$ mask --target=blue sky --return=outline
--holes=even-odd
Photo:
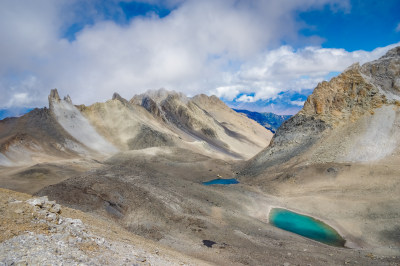
[[[0,43],[0,109],[15,110],[16,114],[20,108],[42,107],[47,105],[47,96],[51,88],[58,88],[62,95],[69,94],[76,104],[89,104],[110,99],[114,91],[129,99],[135,94],[151,89],[164,88],[183,92],[191,96],[199,93],[214,94],[226,101],[229,105],[259,111],[271,111],[282,114],[292,114],[298,111],[306,98],[320,81],[330,79],[355,62],[364,62],[376,59],[400,42],[400,1],[342,0],[271,0],[267,1],[245,0],[164,0],[121,1],[117,0],[52,0],[22,1],[5,0],[0,2],[0,33],[6,41]]]
[[[371,51],[376,48],[385,46],[399,41],[399,28],[396,32],[396,27],[398,27],[400,18],[400,1],[396,0],[373,1],[369,0],[351,0],[349,10],[334,12],[326,5],[323,9],[298,13],[298,19],[306,22],[309,26],[299,32],[305,36],[316,35],[324,39],[320,46],[327,48],[343,48],[349,51],[361,50]]]

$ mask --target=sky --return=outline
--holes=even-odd
[[[30,108],[47,106],[47,96],[52,88],[57,88],[61,96],[69,94],[75,104],[89,104],[106,101],[116,92],[128,99],[147,90],[163,88],[182,92],[190,96],[201,93],[217,95],[232,107],[260,111],[270,111],[280,114],[293,114],[301,109],[305,100],[320,81],[331,79],[356,61],[362,63],[377,59],[389,49],[400,44],[400,0],[258,0],[143,0],[139,1],[119,0],[0,0],[0,110],[26,110]]]

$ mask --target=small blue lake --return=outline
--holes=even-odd
[[[300,235],[323,243],[334,246],[343,247],[346,241],[339,235],[337,231],[328,225],[316,219],[309,216],[299,214],[285,209],[279,208],[273,208],[269,214],[269,222],[273,225],[277,227]]]
[[[215,185],[219,184],[224,185],[237,184],[240,182],[238,181],[234,178],[230,179],[222,179],[218,178],[220,179],[216,179],[201,183],[204,185]]]

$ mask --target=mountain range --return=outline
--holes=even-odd
[[[265,112],[263,113],[256,112],[252,111],[236,109],[232,109],[237,112],[245,114],[248,118],[252,119],[272,132],[275,133],[277,129],[281,126],[282,123],[291,117],[291,115],[279,115],[272,113]]]
[[[22,259],[32,262],[45,262],[38,254],[66,263],[99,264],[101,258],[107,265],[112,260],[140,264],[148,262],[158,265],[190,264],[197,265],[343,265],[396,265],[400,260],[399,222],[400,218],[400,47],[396,47],[377,60],[360,65],[355,63],[335,78],[320,83],[306,101],[302,110],[282,123],[275,134],[246,116],[229,108],[215,96],[198,95],[190,98],[178,92],[162,90],[150,91],[127,100],[116,93],[108,101],[87,106],[73,104],[69,95],[61,99],[57,90],[51,90],[49,97],[49,108],[35,109],[19,118],[7,118],[0,121],[0,188],[0,208],[6,229],[0,239],[0,262],[9,263]],[[344,239],[344,247],[330,246],[275,227],[270,220],[270,211],[276,208],[287,209],[326,223]],[[229,185],[203,185],[207,181],[234,178],[239,182]],[[20,250],[31,249],[41,252],[22,257]],[[126,246],[132,253],[126,253]]]
[[[108,155],[121,151],[133,150],[163,146],[174,146],[194,150],[217,157],[242,158],[249,158],[264,147],[272,137],[272,133],[254,122],[238,114],[229,108],[214,96],[199,95],[189,99],[181,94],[163,90],[153,91],[133,97],[129,102],[115,93],[110,101],[103,103],[96,103],[90,106],[79,105],[75,106],[68,95],[61,100],[57,90],[52,90],[49,96],[49,108],[36,109],[19,118],[6,118],[0,122],[0,164],[5,165],[25,164],[49,160],[49,158],[68,158],[92,155]]]

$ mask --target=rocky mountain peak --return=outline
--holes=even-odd
[[[141,105],[143,98],[148,97],[158,104],[160,104],[162,101],[167,100],[168,97],[170,101],[172,98],[181,100],[181,101],[185,103],[189,100],[188,99],[185,95],[179,92],[174,91],[170,91],[163,88],[156,90],[149,90],[144,93],[139,95],[135,95],[130,101],[132,103],[136,104]]]
[[[365,113],[374,113],[374,109],[380,107],[384,104],[389,103],[397,103],[400,99],[400,47],[396,47],[387,52],[384,56],[377,60],[366,63],[362,66],[358,63],[353,64],[337,77],[333,78],[328,82],[325,81],[317,85],[312,95],[309,96],[303,108],[298,114],[308,116],[312,116],[323,121],[332,126],[344,123],[349,120],[353,121]]]
[[[112,98],[112,100],[114,100],[122,98],[117,92],[114,92]]]
[[[159,117],[161,116],[161,112],[159,107],[156,102],[149,97],[147,96],[145,96],[142,100],[142,101],[141,105],[149,112],[154,115],[154,116]]]
[[[72,104],[72,101],[69,95],[68,95],[64,97],[64,101],[68,102],[68,103]]]
[[[115,92],[112,97],[112,100],[116,100],[119,101],[125,105],[129,104],[129,102],[118,94],[118,93]]]
[[[49,96],[48,97],[50,101],[50,99],[53,100],[60,101],[61,99],[60,97],[57,89],[52,89],[50,92]]]
[[[52,105],[56,102],[57,103],[61,101],[61,98],[60,97],[57,89],[52,89],[50,92],[49,96],[48,97],[49,105],[49,109],[52,110],[54,106]]]
[[[378,88],[366,80],[360,72],[360,69],[358,65],[354,65],[350,68],[349,68],[343,73],[328,82],[325,81],[319,84],[315,89],[312,95],[310,95],[305,103],[303,109],[298,113],[307,116],[312,116],[334,126],[349,120],[353,120],[367,112],[373,112],[373,109],[382,106],[386,101],[386,97],[382,94],[380,92]]]
[[[381,59],[393,57],[400,57],[400,46],[397,46],[397,47],[390,49],[385,55],[380,58]]]
[[[227,107],[216,95],[208,96],[204,94],[200,94],[195,96],[191,99],[194,102],[203,106],[207,106],[212,105],[215,107],[215,106],[224,107],[226,108]]]
[[[383,56],[377,60],[365,64],[360,68],[360,72],[364,75],[365,79],[379,89],[380,93],[385,95],[389,100],[394,101],[400,101],[400,46],[390,50]]]
[[[57,90],[58,89],[52,89],[48,97],[49,103],[49,109],[52,111],[54,111],[54,104],[58,104],[63,101],[71,105],[73,105],[70,95],[64,96],[63,100],[61,99]]]

